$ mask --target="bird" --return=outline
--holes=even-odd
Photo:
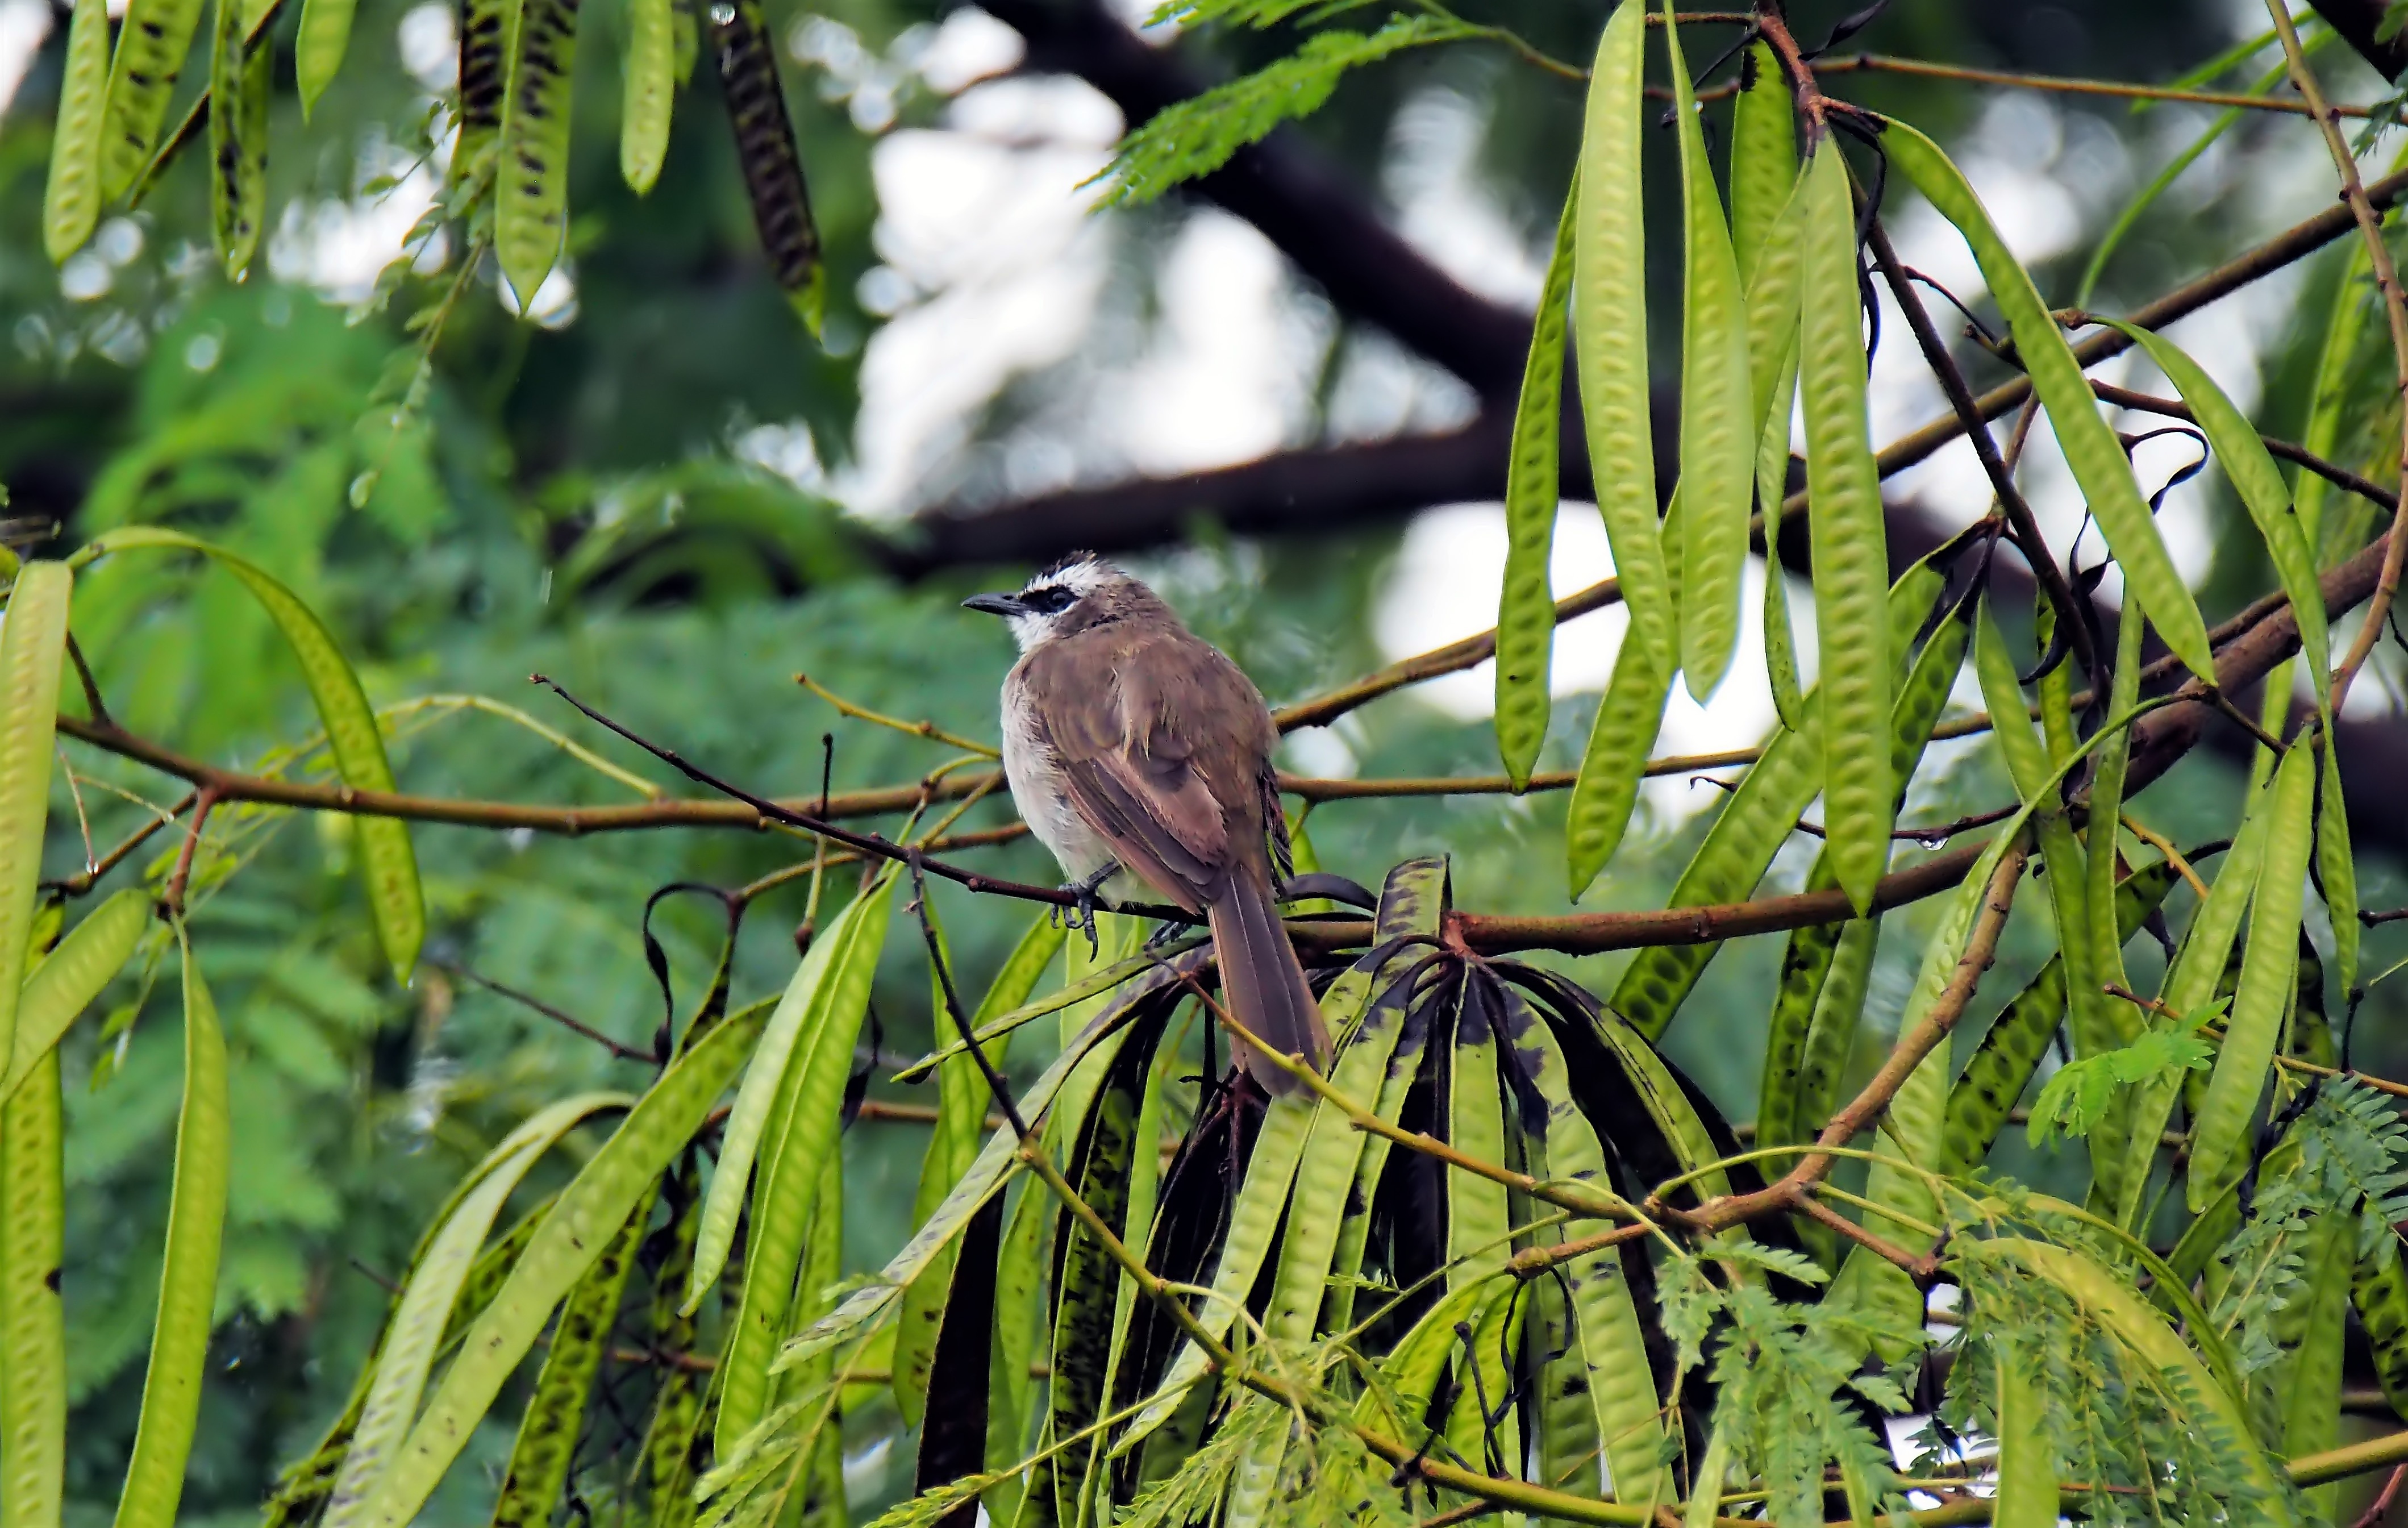
[[[1263,695],[1228,656],[1192,632],[1146,584],[1089,553],[1073,553],[1038,572],[1017,592],[974,595],[963,607],[1002,617],[1022,653],[1001,686],[1002,766],[1018,812],[1061,865],[1092,940],[1096,899],[1122,907],[1152,894],[1209,923],[1232,1017],[1268,1044],[1320,1071],[1327,1064],[1329,1033],[1278,914],[1278,889],[1292,860],[1270,755],[1278,734]],[[1266,1092],[1284,1096],[1303,1084],[1241,1041],[1233,1045],[1241,1067]]]

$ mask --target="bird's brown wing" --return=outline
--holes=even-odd
[[[1261,707],[1250,685],[1214,650],[1184,632],[1130,635],[1105,626],[1063,639],[1029,656],[1023,681],[1078,812],[1108,841],[1126,867],[1168,900],[1194,913],[1211,901],[1235,858],[1230,813],[1215,785],[1224,740],[1250,736],[1243,725],[1234,729],[1222,713],[1234,702]]]

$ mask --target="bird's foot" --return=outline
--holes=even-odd
[[[1100,953],[1096,921],[1096,891],[1120,869],[1117,864],[1106,866],[1084,879],[1064,883],[1056,889],[1072,895],[1076,900],[1071,906],[1054,910],[1068,930],[1084,932],[1090,945],[1091,958]]]
[[[1149,952],[1155,950],[1188,931],[1194,925],[1165,919],[1159,923],[1144,943],[1143,949]]]

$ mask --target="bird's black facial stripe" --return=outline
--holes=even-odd
[[[1059,585],[1054,585],[1029,590],[1021,597],[1022,602],[1031,613],[1047,615],[1057,614],[1074,603],[1077,597],[1073,591]]]

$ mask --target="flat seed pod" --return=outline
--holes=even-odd
[[[1667,561],[1658,543],[1658,506],[1649,420],[1641,169],[1645,19],[1644,0],[1621,0],[1604,28],[1592,74],[1582,147],[1573,277],[1573,326],[1581,395],[1596,494],[1630,615],[1631,630],[1668,675],[1679,660],[1678,626]]]
[[[729,118],[757,230],[776,281],[815,339],[819,336],[824,307],[826,278],[799,151],[779,79],[775,50],[757,0],[713,0],[710,13],[712,41]]]
[[[621,167],[624,182],[640,195],[651,191],[666,156],[676,87],[674,26],[670,0],[628,0],[624,59],[624,94],[622,112]]]
[[[1685,230],[1680,444],[1684,512],[1681,523],[1681,662],[1690,694],[1701,702],[1713,696],[1728,669],[1737,647],[1758,430],[1750,381],[1747,313],[1741,279],[1670,1],[1666,0],[1664,34],[1670,60]]]
[[[95,557],[112,551],[146,546],[206,553],[246,586],[280,629],[300,667],[327,733],[328,744],[345,784],[357,789],[391,792],[396,786],[380,728],[358,678],[322,621],[283,584],[252,561],[224,549],[165,527],[139,526],[114,530],[88,544],[79,557]],[[407,984],[425,931],[423,896],[407,825],[397,817],[360,816],[352,821],[379,941],[398,982]]]
[[[0,1109],[0,1520],[13,1527],[42,1528],[60,1521],[66,1447],[68,1381],[61,1279],[64,1250],[64,1119],[59,1064],[55,1050],[46,1051],[26,1082]]]
[[[118,1507],[115,1528],[169,1528],[176,1521],[200,1407],[213,1314],[230,1171],[231,1126],[224,1042],[215,1008],[187,944],[183,951],[184,1013],[184,1094],[177,1126],[174,1174],[157,1318],[137,1430]]]
[[[346,50],[358,0],[304,0],[294,45],[296,83],[305,120],[338,71]]]
[[[519,7],[517,0],[464,0],[459,24],[457,71],[457,102],[459,135],[453,155],[454,175],[466,172],[481,150],[497,137],[501,126]]]
[[[269,92],[274,51],[272,43],[248,44],[243,0],[217,0],[208,115],[211,171],[210,198],[216,251],[228,280],[239,281],[247,275],[264,225]]]
[[[2048,415],[2062,452],[2129,585],[2162,639],[2194,673],[2214,684],[2213,654],[2196,601],[2176,569],[2140,491],[2128,458],[2103,417],[2069,342],[2023,267],[2014,258],[1961,172],[1928,137],[1895,119],[1885,119],[1883,144],[1892,168],[1905,176],[1965,237],[2010,327],[2019,356]]]
[[[1555,613],[1550,580],[1551,555],[1558,506],[1563,371],[1578,200],[1577,178],[1561,215],[1553,256],[1546,270],[1512,431],[1505,497],[1509,549],[1498,624],[1495,721],[1502,762],[1517,789],[1526,785],[1545,738],[1550,714],[1550,669]]]
[[[767,1016],[762,1007],[729,1016],[667,1069],[565,1189],[494,1296],[462,1339],[462,1348],[362,1511],[362,1523],[398,1528],[413,1520],[547,1323],[553,1309],[601,1256],[608,1242],[666,1165],[685,1147],[734,1075]]]
[[[2186,1194],[2194,1213],[2203,1208],[2221,1185],[2245,1138],[2250,1118],[2262,1091],[2295,983],[2303,884],[2314,842],[2315,757],[2311,748],[2293,746],[2275,771],[2263,866],[2258,879],[2239,986],[2229,1012],[2226,1034],[2192,1137],[2192,1156]]]
[[[564,252],[567,212],[567,176],[580,0],[524,0],[516,24],[496,169],[494,244],[501,267],[523,309],[529,305]]]
[[[22,987],[28,965],[53,765],[53,739],[74,575],[65,564],[37,560],[20,567],[0,631],[0,1042],[11,1056]]]
[[[1846,170],[1835,142],[1826,139],[1809,157],[1799,195],[1805,198],[1799,385],[1808,442],[1809,519],[1815,578],[1822,752],[1828,840],[1839,884],[1860,914],[1869,907],[1873,887],[1886,867],[1895,807],[1886,727],[1892,681],[1888,627],[1880,615],[1886,575],[1886,541],[1879,477],[1871,453],[1866,407],[1867,365],[1861,328],[1855,216]]]
[[[108,94],[110,43],[106,0],[76,0],[69,27],[44,207],[44,247],[50,261],[60,263],[84,244],[95,227],[100,202],[100,157]]]
[[[170,96],[200,20],[201,0],[130,0],[109,71],[106,114],[99,149],[101,200],[110,200],[124,193],[145,166],[157,140]]]
[[[597,1373],[619,1316],[619,1306],[653,1201],[650,1193],[641,1198],[601,1255],[565,1299],[536,1387],[527,1403],[491,1520],[494,1528],[526,1528],[547,1524],[566,1483]]]

